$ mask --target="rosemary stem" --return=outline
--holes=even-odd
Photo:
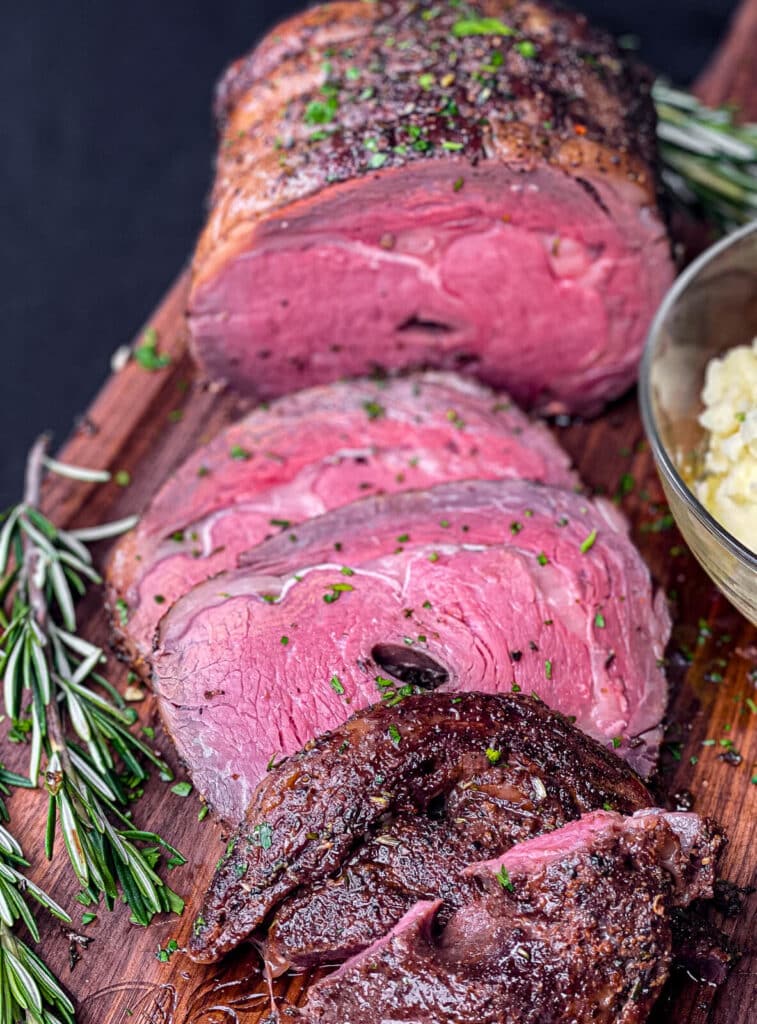
[[[25,484],[23,500],[25,505],[37,508],[40,502],[44,460],[50,443],[50,435],[42,434],[37,438],[28,455],[25,476]]]

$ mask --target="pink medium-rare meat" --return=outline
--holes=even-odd
[[[646,328],[673,275],[668,240],[657,206],[654,114],[647,75],[630,65],[607,35],[593,30],[579,14],[555,10],[546,2],[491,0],[462,7],[390,0],[376,3],[342,2],[317,7],[284,23],[226,73],[217,97],[221,139],[210,216],[195,253],[188,317],[195,355],[206,372],[264,398],[347,375],[428,367],[460,370],[511,392],[518,401],[545,410],[594,411],[633,382]]]
[[[643,1024],[666,979],[676,950],[673,923],[675,910],[699,898],[713,896],[714,869],[724,840],[722,831],[710,820],[653,809],[627,817],[603,811],[593,812],[555,831],[518,844],[493,861],[472,865],[465,873],[479,880],[466,902],[446,923],[439,921],[440,900],[418,902],[389,933],[311,988],[303,1016],[311,1024],[407,1024],[432,1020],[436,1024],[561,1024],[585,1020],[603,1024]]]
[[[382,695],[394,700],[415,687],[509,692],[513,688],[536,693],[554,708],[574,717],[585,732],[611,746],[646,775],[654,764],[667,691],[660,663],[670,628],[663,595],[654,598],[648,571],[628,537],[624,520],[611,505],[564,490],[520,481],[470,481],[359,501],[302,525],[293,541],[284,535],[265,542],[245,556],[245,564],[194,588],[162,618],[154,659],[154,682],[165,722],[198,787],[224,818],[239,820],[270,758],[288,754]]]
[[[148,661],[157,622],[171,604],[195,584],[235,565],[238,554],[271,535],[357,498],[465,478],[526,478],[572,488],[579,483],[566,455],[542,424],[533,423],[506,397],[453,374],[429,373],[383,382],[362,380],[310,389],[279,400],[266,409],[256,410],[196,451],[155,496],[139,524],[117,547],[107,572],[113,623],[124,646],[138,662]]]

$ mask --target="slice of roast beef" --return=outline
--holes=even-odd
[[[224,818],[239,821],[268,760],[291,752],[365,705],[408,688],[535,692],[551,706],[575,716],[582,730],[614,747],[644,774],[654,765],[666,695],[661,661],[670,626],[663,596],[653,597],[648,571],[627,535],[626,523],[611,505],[563,490],[519,481],[470,481],[360,501],[301,525],[294,540],[283,534],[251,550],[244,566],[199,585],[175,604],[162,620],[154,659],[154,682],[165,722],[198,787]]]
[[[446,894],[454,903],[465,865],[501,851],[529,835],[553,829],[591,809],[611,806],[626,813],[652,803],[646,788],[628,766],[533,697],[476,693],[436,694],[408,697],[395,706],[378,705],[358,714],[332,732],[324,734],[265,775],[216,875],[193,932],[189,953],[198,961],[216,960],[263,925],[274,910],[296,890],[293,906],[302,910],[302,894],[315,901],[307,918],[274,921],[270,950],[281,969],[298,942],[298,966],[348,954],[353,947],[362,948],[393,925],[419,894]],[[336,914],[349,874],[358,868],[353,895],[341,901],[345,926],[354,936],[340,947],[317,932],[322,922],[334,938]],[[355,942],[363,909],[365,936]],[[331,882],[336,893],[331,904],[325,887]],[[382,865],[378,847],[392,852]],[[319,900],[325,917],[319,921]]]
[[[317,7],[278,26],[253,52],[230,68],[218,91],[221,136],[210,218],[195,253],[188,319],[196,357],[209,374],[263,397],[380,368],[389,372],[424,367],[461,369],[541,409],[591,411],[632,383],[648,323],[673,275],[667,238],[657,207],[654,112],[648,75],[631,66],[608,35],[592,29],[583,17],[533,0],[491,0],[459,6],[386,0],[377,3],[343,2]]]
[[[468,891],[460,876],[465,865],[503,853],[509,846],[557,828],[586,811],[612,807],[628,812],[653,802],[647,793],[618,794],[617,768],[622,762],[573,728],[559,738],[566,744],[566,759],[558,769],[551,750],[541,739],[534,745],[524,737],[504,751],[492,746],[468,760],[466,777],[457,781],[441,801],[437,798],[424,813],[399,814],[384,822],[366,841],[359,843],[336,876],[300,888],[281,905],[267,930],[263,953],[270,972],[276,976],[288,969],[301,970],[348,959],[388,932],[417,900],[441,898],[444,903],[439,919],[446,920],[450,912],[461,904]],[[522,722],[525,730],[549,732],[554,713],[549,712],[543,721]],[[633,790],[631,769],[626,766],[622,789]],[[416,698],[436,710],[440,695]],[[514,698],[488,695],[488,702],[508,701]],[[614,770],[607,774],[608,762]]]
[[[533,423],[507,398],[452,374],[429,373],[402,380],[380,382],[365,380],[306,390],[252,413],[193,454],[155,496],[137,528],[119,544],[108,568],[109,596],[113,622],[129,654],[140,663],[149,657],[157,621],[170,605],[196,583],[234,565],[238,554],[273,533],[367,494],[387,493],[456,479],[479,478],[527,478],[574,488],[578,481],[565,454],[543,425]]]
[[[562,1024],[567,1021],[591,1021],[600,1024],[638,1024],[645,1020],[668,974],[672,958],[671,910],[712,893],[713,870],[724,837],[716,825],[697,816],[652,810],[625,817],[601,810],[515,847],[497,859],[467,868],[479,887],[445,925],[438,924],[439,901],[418,902],[388,935],[311,988],[303,1016],[314,1024],[406,1024],[429,1021],[440,1024]]]

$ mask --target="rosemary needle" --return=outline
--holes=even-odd
[[[24,923],[34,943],[40,940],[35,918],[30,906],[31,899],[64,922],[70,923],[70,918],[60,906],[24,875],[28,866],[19,844],[5,826],[9,818],[4,799],[11,787],[30,786],[29,780],[8,771],[0,763],[0,1024],[17,1024],[18,1020],[42,1024],[74,1024],[74,1006],[56,979],[30,946],[13,932],[14,924]]]
[[[133,519],[86,530],[61,531],[40,512],[40,487],[45,471],[60,472],[75,479],[102,479],[100,472],[80,471],[46,457],[47,438],[38,440],[28,459],[24,500],[5,514],[0,530],[0,666],[5,714],[11,721],[14,736],[28,741],[28,782],[37,787],[42,773],[50,804],[44,847],[51,858],[58,833],[83,892],[79,900],[93,904],[102,900],[111,909],[120,894],[130,908],[133,921],[146,926],[157,912],[183,910],[183,901],[165,883],[156,870],[162,851],[170,853],[172,866],[185,862],[179,853],[157,834],[138,830],[132,825],[130,805],[149,775],[145,764],[155,766],[166,780],[172,778],[169,766],[130,730],[137,716],[101,673],[104,651],[77,634],[76,601],[86,592],[88,584],[101,582],[85,540],[113,536],[133,524]]]
[[[732,108],[707,108],[690,94],[670,87],[659,81],[654,84],[653,94],[658,116],[658,139],[665,186],[676,201],[711,221],[722,231],[730,230],[757,217],[757,124],[737,124]]]

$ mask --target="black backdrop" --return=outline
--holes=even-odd
[[[296,2],[257,3],[252,0],[133,0],[125,4],[94,0],[37,0],[31,3],[0,0],[0,297],[4,314],[0,326],[0,507],[15,499],[19,491],[25,450],[38,430],[51,427],[60,443],[108,371],[110,352],[131,338],[186,259],[201,223],[214,143],[209,107],[213,83],[226,62],[244,51],[277,18],[302,6]],[[703,65],[725,27],[734,0],[578,0],[577,5],[615,33],[638,35],[643,56],[658,70],[685,85]]]

